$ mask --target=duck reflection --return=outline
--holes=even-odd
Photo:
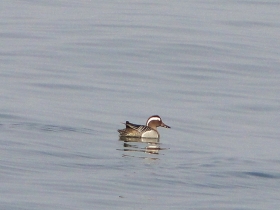
[[[146,138],[142,138],[124,137],[120,137],[119,141],[124,141],[124,145],[123,143],[124,148],[123,151],[139,152],[143,152],[151,154],[159,154],[160,146],[159,139]],[[145,143],[145,147],[143,146]]]

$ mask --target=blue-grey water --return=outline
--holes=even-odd
[[[10,0],[1,2],[0,38],[0,209],[10,210],[55,209],[67,210],[86,209],[236,209],[279,209],[280,202],[280,2],[275,0],[215,1],[200,0],[175,1],[96,1]],[[120,141],[116,130],[122,128],[125,120],[144,125],[148,117],[157,113],[171,129],[159,128],[161,136],[159,143]]]

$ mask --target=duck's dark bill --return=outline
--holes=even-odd
[[[162,122],[161,126],[167,128],[171,128],[171,127],[163,123]]]

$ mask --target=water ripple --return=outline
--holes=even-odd
[[[263,172],[242,172],[241,174],[248,176],[256,177],[259,178],[263,178],[276,179],[280,179],[280,174],[265,173]]]
[[[84,128],[80,128],[68,126],[63,126],[47,124],[33,123],[29,123],[25,122],[27,123],[18,123],[4,124],[0,124],[0,129],[6,130],[11,130],[15,129],[16,130],[20,129],[29,130],[34,130],[46,132],[71,132],[87,134],[93,134],[97,132],[92,129]]]

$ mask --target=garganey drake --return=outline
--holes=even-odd
[[[120,137],[129,137],[148,138],[159,138],[160,135],[159,134],[157,130],[157,127],[162,126],[160,127],[170,128],[170,127],[163,123],[161,117],[157,115],[152,115],[154,116],[149,117],[146,123],[146,125],[141,125],[133,124],[128,121],[125,122],[127,123],[123,123],[126,125],[126,128],[118,131],[120,133]]]

